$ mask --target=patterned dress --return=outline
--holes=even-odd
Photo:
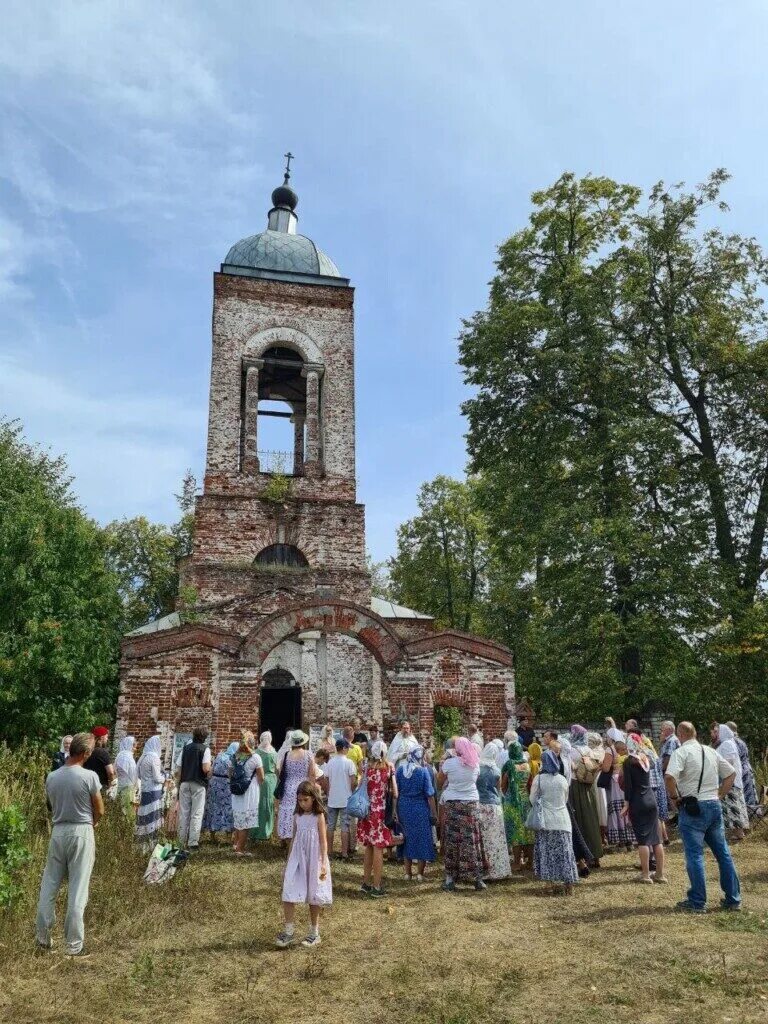
[[[506,776],[508,780],[507,788],[503,798],[503,814],[507,841],[509,845],[519,846],[530,845],[534,844],[534,833],[525,827],[525,823],[530,807],[530,800],[528,790],[529,767],[524,762],[519,764],[508,760],[502,772],[502,777]]]
[[[392,772],[391,766],[387,764],[368,765],[365,769],[370,807],[368,816],[358,822],[357,831],[357,841],[364,845],[382,849],[392,846],[393,840],[392,832],[384,823],[387,790]]]
[[[281,840],[290,839],[293,834],[293,821],[296,808],[297,791],[300,783],[311,777],[314,778],[314,773],[310,776],[311,766],[313,762],[312,754],[308,751],[304,751],[304,757],[296,759],[291,758],[290,751],[285,754],[285,783],[283,796],[280,802],[278,817],[278,836]]]
[[[478,811],[483,848],[487,863],[487,869],[484,878],[488,880],[499,880],[511,876],[511,869],[509,851],[507,845],[501,796],[498,786],[501,774],[496,766],[481,761],[480,771],[477,782],[479,801]]]
[[[652,755],[649,750],[648,754],[650,762],[650,774],[651,786],[653,790],[657,806],[659,821],[666,822],[669,817],[669,807],[667,794],[664,779],[664,775],[661,756]]]
[[[735,741],[739,755],[742,768],[743,794],[748,811],[759,806],[759,802],[754,771],[751,765],[748,748],[745,742],[740,737],[736,736]]]
[[[152,737],[158,742],[147,751],[150,742],[145,746],[145,750],[137,765],[139,778],[141,785],[141,798],[136,818],[135,837],[139,840],[148,843],[159,835],[164,823],[164,812],[163,789],[165,778],[159,755],[160,742],[159,737]]]
[[[231,757],[223,750],[215,757],[206,797],[206,803],[202,826],[202,831],[219,832],[231,832],[234,828],[231,795],[229,787],[229,769],[231,765]]]
[[[401,764],[396,773],[398,792],[398,815],[405,839],[401,849],[404,860],[409,860],[433,862],[436,858],[436,850],[433,839],[428,799],[436,795],[430,772],[426,767],[418,766],[407,776],[405,765]]]

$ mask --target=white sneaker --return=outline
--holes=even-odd
[[[310,934],[302,941],[301,945],[308,948],[318,946],[321,942],[321,938],[319,933],[315,935]]]
[[[286,948],[295,942],[295,937],[294,933],[289,933],[285,930],[282,930],[275,939],[275,945],[279,948]]]

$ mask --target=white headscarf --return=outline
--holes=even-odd
[[[718,736],[719,742],[717,748],[718,754],[724,758],[734,769],[736,773],[736,777],[734,781],[734,787],[740,790],[743,786],[743,775],[740,756],[733,731],[726,724],[718,724]]]
[[[134,736],[128,735],[121,740],[118,753],[115,760],[115,769],[123,778],[126,784],[135,784],[138,777],[138,771],[136,762],[133,755],[133,748],[136,741]]]
[[[372,744],[371,753],[371,757],[376,760],[380,760],[385,758],[388,750],[387,745],[383,740],[377,740]]]
[[[271,754],[277,753],[272,745],[272,733],[268,730],[261,733],[259,739],[258,749]]]
[[[162,750],[161,737],[155,734],[146,741],[140,758],[139,763],[145,759],[155,758],[159,761]]]
[[[606,731],[606,737],[615,743],[619,742],[626,743],[626,734],[614,726]]]
[[[495,767],[497,766],[497,758],[499,750],[499,741],[493,740],[486,744],[481,751],[480,764]]]

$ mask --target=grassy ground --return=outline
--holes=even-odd
[[[169,885],[153,888],[141,885],[144,860],[133,853],[117,815],[98,831],[99,849],[86,925],[90,961],[65,960],[60,931],[55,952],[41,955],[32,948],[32,922],[45,836],[41,820],[23,906],[0,924],[0,1014],[15,1024],[106,1024],[128,1022],[209,1024],[252,1019],[280,1024],[355,1019],[371,1024],[400,1020],[422,1024],[633,1021],[648,1024],[695,1018],[697,1023],[768,1021],[768,841],[760,834],[735,849],[748,909],[743,915],[717,913],[696,917],[674,914],[670,906],[685,893],[685,878],[679,842],[671,847],[668,887],[643,886],[634,882],[633,855],[614,855],[569,898],[546,896],[544,887],[526,875],[488,888],[488,893],[441,894],[436,877],[423,885],[405,883],[395,867],[387,868],[388,898],[376,902],[359,895],[360,867],[333,864],[335,905],[323,915],[321,948],[279,950],[271,945],[280,922],[279,898],[282,860],[278,847],[261,848],[253,861],[237,861],[226,849],[206,847]],[[297,929],[302,936],[307,914],[301,910]],[[719,892],[709,864],[713,899]]]

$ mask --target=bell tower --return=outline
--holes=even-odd
[[[370,582],[365,563],[364,508],[356,502],[353,289],[331,260],[309,238],[297,232],[297,196],[291,186],[288,166],[281,186],[273,190],[266,230],[233,244],[214,279],[212,357],[207,454],[203,494],[197,501],[193,552],[182,569],[182,586],[195,588],[195,602],[227,628],[236,627],[238,598],[259,597],[258,613],[265,615],[288,603],[315,598],[339,598],[370,605]],[[261,441],[273,416],[290,420],[292,444],[284,451],[269,450]]]

